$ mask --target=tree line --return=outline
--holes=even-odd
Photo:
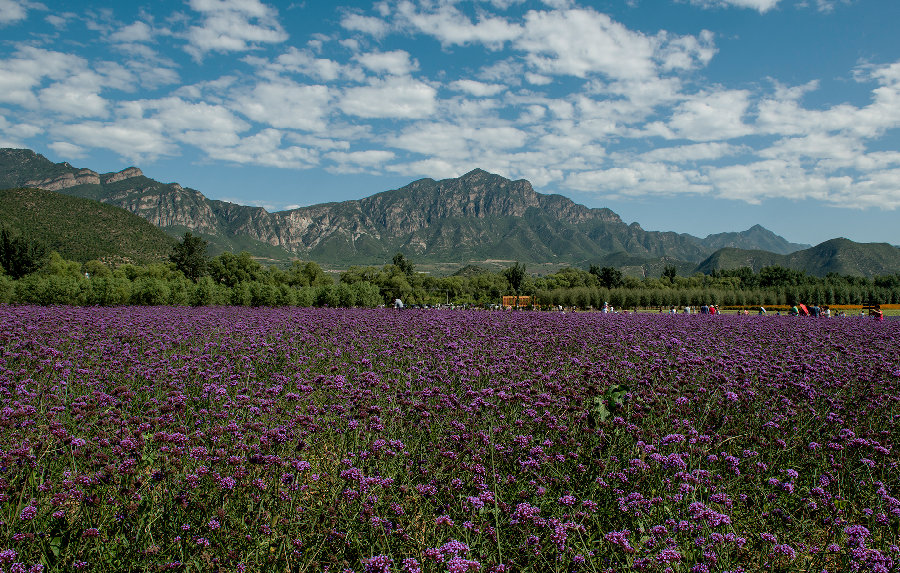
[[[400,252],[389,263],[381,266],[352,266],[337,275],[327,273],[313,261],[294,261],[289,267],[265,266],[245,252],[206,256],[207,241],[188,232],[173,248],[168,262],[143,265],[124,264],[113,268],[97,260],[82,263],[69,260],[39,244],[0,228],[0,303],[98,305],[210,305],[374,307],[401,299],[407,305],[458,305],[487,306],[499,303],[503,295],[529,295],[539,305],[598,309],[606,302],[617,308],[717,305],[729,306],[788,305],[802,302],[821,305],[881,303],[900,304],[900,274],[870,278],[832,274],[820,278],[775,265],[756,272],[748,268],[679,277],[675,266],[667,266],[659,277],[634,278],[615,268],[592,265],[587,269],[567,268],[540,277],[529,274],[525,265],[518,262],[498,272],[469,268],[453,276],[437,277],[416,271],[415,264]]]

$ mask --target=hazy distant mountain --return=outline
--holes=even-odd
[[[766,266],[777,265],[803,271],[815,276],[824,276],[832,272],[844,275],[871,276],[894,274],[900,272],[900,248],[884,243],[857,243],[844,238],[836,238],[810,248],[784,255],[758,250],[746,250],[730,248],[721,249],[698,265],[696,272],[710,273],[715,270],[749,267],[756,271]]]
[[[598,264],[628,268],[631,274],[658,275],[666,265],[675,265],[683,275],[702,261],[709,269],[741,257],[755,266],[770,255],[781,256],[809,251],[808,246],[793,244],[758,225],[742,232],[714,234],[703,239],[682,233],[646,231],[636,223],[626,224],[610,209],[584,207],[563,196],[537,193],[526,180],[514,181],[477,169],[461,177],[442,180],[422,179],[396,190],[386,191],[358,200],[322,204],[273,213],[260,208],[207,199],[200,191],[150,179],[134,166],[117,173],[100,174],[63,163],[55,164],[30,150],[0,149],[0,187],[35,187],[93,199],[124,208],[176,236],[189,229],[210,239],[214,250],[246,250],[259,257],[285,261],[295,256],[331,264],[381,264],[400,250],[415,261],[467,263],[491,260],[517,260],[530,263]],[[822,263],[818,267],[840,267],[845,248],[837,250],[834,263]],[[730,254],[729,249],[755,250],[760,255]],[[796,263],[814,267],[814,263],[799,259]],[[881,268],[873,262],[866,269]]]
[[[709,235],[699,242],[704,246],[713,250],[725,248],[736,248],[767,251],[780,254],[786,254],[810,248],[812,245],[789,243],[783,238],[757,224],[745,231],[714,234]]]

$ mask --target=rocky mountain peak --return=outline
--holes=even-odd
[[[103,184],[111,184],[131,178],[144,176],[142,172],[139,168],[132,166],[115,173],[108,173],[102,176]]]

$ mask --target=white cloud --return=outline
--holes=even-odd
[[[151,27],[144,22],[138,21],[130,25],[116,31],[109,36],[110,41],[120,43],[133,43],[148,42],[153,39]]]
[[[208,155],[212,158],[243,164],[248,164],[284,168],[293,168],[302,169],[311,167],[317,164],[319,160],[318,153],[314,150],[296,146],[282,147],[282,132],[275,129],[266,129],[256,134],[242,139],[236,145],[224,145],[220,147],[211,147],[206,150]]]
[[[247,62],[251,62],[277,76],[286,73],[299,73],[323,81],[333,81],[343,76],[353,75],[347,67],[331,59],[317,57],[311,52],[298,49],[294,47],[289,47],[286,52],[277,57],[273,62],[269,62],[247,58]],[[362,77],[361,72],[358,77]]]
[[[779,0],[691,0],[692,4],[706,8],[719,7],[732,7],[752,9],[756,10],[761,13],[767,12],[777,6]]]
[[[506,90],[507,86],[500,84],[490,84],[468,79],[462,79],[450,83],[450,87],[455,90],[461,92],[477,97],[489,97],[494,96]]]
[[[815,133],[799,137],[785,138],[758,152],[759,157],[770,159],[780,159],[797,163],[805,161],[826,161],[834,168],[845,166],[851,166],[855,159],[865,153],[864,147],[858,139],[840,135],[830,135],[819,133]]]
[[[61,141],[57,141],[49,144],[48,146],[60,157],[68,159],[80,159],[88,156],[88,150],[80,146],[72,144],[68,142]]]
[[[551,84],[554,80],[552,78],[546,75],[533,73],[534,72],[528,72],[525,74],[525,78],[528,83],[537,86],[543,86]]]
[[[101,122],[93,121],[56,126],[52,130],[53,135],[68,143],[78,146],[110,150],[131,161],[151,160],[159,156],[177,153],[177,146],[163,134],[163,125],[158,120],[129,118],[119,119],[113,122]]]
[[[419,176],[440,179],[457,177],[466,172],[465,167],[460,168],[450,162],[443,159],[435,158],[430,158],[424,160],[393,165],[389,167],[390,171],[406,176],[414,177]]]
[[[62,30],[67,26],[69,22],[77,17],[74,13],[69,12],[67,13],[55,13],[47,15],[44,19],[46,22],[58,30]]]
[[[325,129],[327,116],[329,112],[328,106],[332,98],[329,89],[323,85],[303,85],[286,81],[262,83],[255,86],[248,92],[236,98],[236,107],[243,114],[254,121],[263,123],[276,128],[297,129],[308,131],[321,131]]]
[[[761,132],[780,135],[799,135],[835,131],[861,138],[874,138],[883,135],[886,130],[900,127],[900,63],[883,66],[868,66],[858,69],[856,76],[858,81],[876,81],[879,85],[872,92],[872,101],[868,106],[858,107],[847,103],[820,110],[811,110],[803,107],[799,101],[805,93],[817,87],[816,82],[795,88],[784,88],[780,86],[773,97],[763,99],[758,106],[757,126]]]
[[[100,76],[92,72],[83,72],[72,76],[63,81],[52,84],[48,87],[41,90],[38,96],[43,109],[56,112],[72,118],[95,117],[102,118],[108,115],[108,101],[98,94],[101,85]]]
[[[443,3],[433,12],[420,12],[412,2],[404,0],[398,4],[396,16],[401,22],[412,27],[420,32],[433,36],[446,46],[474,44],[482,44],[492,49],[499,49],[506,43],[519,37],[522,32],[521,28],[502,18],[483,17],[474,23],[464,14],[449,3]]]
[[[27,107],[35,107],[38,103],[34,90],[40,86],[45,79],[62,80],[87,68],[87,61],[80,57],[33,47],[26,46],[19,49],[12,59],[0,60],[0,102],[12,103]]]
[[[641,33],[632,31],[608,16],[588,9],[575,9],[564,11],[542,12],[532,11],[527,14],[524,31],[515,43],[517,48],[526,52],[528,62],[540,73],[569,75],[582,78],[595,74],[602,74],[615,79],[641,78],[654,75],[654,41]]]
[[[374,52],[355,55],[355,59],[366,69],[377,74],[386,74],[398,76],[406,75],[418,69],[418,62],[412,59],[407,51],[399,50],[387,52]]]
[[[758,162],[714,168],[709,171],[709,180],[715,187],[719,196],[724,198],[740,200],[753,204],[760,204],[763,200],[777,197],[798,200],[811,199],[828,202],[831,196],[845,195],[852,189],[853,181],[850,176],[840,176],[830,177],[824,174],[814,173],[793,162],[780,159],[768,159]]]
[[[189,0],[190,7],[203,15],[204,19],[202,26],[193,26],[188,30],[187,37],[191,45],[189,51],[197,58],[210,51],[226,52],[250,50],[257,44],[278,43],[286,41],[288,37],[278,21],[276,11],[258,0]]]
[[[460,165],[466,164],[483,165],[490,157],[502,155],[511,150],[518,149],[526,143],[528,136],[526,132],[511,126],[487,126],[465,125],[443,122],[421,122],[411,126],[395,137],[387,141],[393,147],[416,153],[425,152],[429,155],[442,158]]]
[[[39,134],[43,131],[41,127],[30,123],[15,121],[17,122],[9,122],[4,116],[0,115],[0,137],[1,147],[10,147],[17,148],[24,147],[23,141]]]
[[[698,170],[681,169],[665,163],[635,162],[622,167],[612,167],[607,169],[572,173],[566,179],[565,186],[576,190],[595,193],[608,198],[615,198],[654,195],[666,196],[686,193],[695,194],[707,194],[714,190]]]
[[[354,13],[344,15],[341,21],[341,26],[347,30],[361,32],[377,38],[380,38],[387,34],[389,27],[388,23],[381,19]]]
[[[395,158],[396,154],[390,151],[382,150],[364,150],[366,151],[348,152],[334,152],[328,153],[324,156],[337,165],[329,168],[329,171],[340,173],[362,173],[374,171],[378,171]]]
[[[46,7],[42,4],[25,0],[0,0],[0,26],[12,24],[26,19],[28,15],[28,10],[46,10]]]
[[[666,71],[677,70],[688,70],[707,65],[715,55],[717,51],[714,44],[714,36],[712,32],[705,30],[700,33],[699,37],[691,36],[674,36],[662,31],[656,38],[659,43],[657,58],[661,63],[662,69]]]
[[[409,78],[389,78],[385,80],[373,81],[371,85],[351,88],[346,90],[338,105],[343,112],[350,115],[366,118],[420,119],[430,116],[437,110],[436,89],[423,82]]]
[[[725,143],[701,143],[699,144],[658,148],[641,155],[642,160],[653,162],[661,161],[675,163],[679,163],[716,160],[742,153],[749,151],[749,148]]]
[[[750,102],[750,93],[743,90],[724,90],[708,93],[703,93],[690,97],[677,107],[666,127],[671,131],[671,138],[684,138],[696,141],[707,141],[736,138],[752,133],[752,128],[743,122]]]
[[[161,131],[176,140],[192,144],[205,150],[212,147],[237,144],[241,138],[239,134],[251,128],[250,124],[239,119],[228,109],[223,106],[201,102],[191,102],[175,97],[157,100],[138,102],[141,109],[132,112],[140,117],[148,116],[159,123]]]

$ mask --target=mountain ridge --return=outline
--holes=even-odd
[[[817,247],[792,243],[757,224],[745,231],[710,234],[703,238],[681,233],[645,230],[637,223],[627,224],[608,208],[589,208],[561,195],[537,193],[526,179],[513,180],[476,168],[460,177],[440,180],[422,178],[397,189],[382,191],[360,199],[318,204],[276,212],[208,198],[199,191],[173,183],[162,183],[146,177],[137,166],[102,174],[65,163],[54,163],[31,150],[0,149],[0,187],[55,187],[62,193],[97,200],[129,210],[176,237],[188,229],[209,239],[214,251],[245,250],[272,261],[302,258],[342,265],[387,262],[399,250],[421,262],[451,262],[462,265],[494,259],[578,265],[618,261],[639,273],[657,272],[659,266],[673,264],[681,271],[712,269],[755,251],[755,259],[814,268],[843,268],[851,274],[868,274],[885,270],[867,252],[875,248],[850,242],[827,245],[809,255],[794,255]],[[815,256],[844,261],[818,267],[808,259]],[[863,270],[846,258],[866,262]],[[891,251],[878,247],[891,261]],[[856,256],[844,255],[856,248]]]

